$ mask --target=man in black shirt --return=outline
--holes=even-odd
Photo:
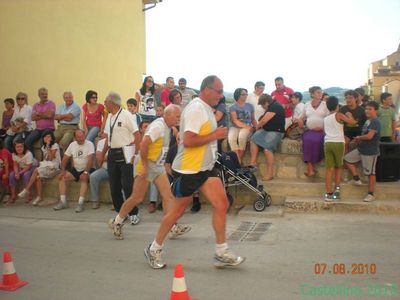
[[[345,142],[345,152],[347,153],[349,149],[349,143],[357,136],[361,135],[362,128],[367,119],[363,108],[357,104],[357,100],[359,96],[359,94],[353,90],[345,91],[345,97],[346,105],[341,108],[340,112],[344,114],[350,112],[357,123],[353,125],[345,123],[344,126]]]

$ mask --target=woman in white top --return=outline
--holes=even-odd
[[[141,88],[137,90],[135,94],[135,98],[138,103],[139,107],[139,113],[141,116],[143,121],[148,121],[150,122],[156,119],[156,113],[157,103],[155,97],[155,93],[162,88],[160,85],[154,83],[154,80],[152,76],[145,76],[144,80]]]
[[[323,147],[324,139],[324,119],[329,113],[325,102],[321,100],[322,96],[322,90],[319,86],[314,86],[309,89],[311,101],[305,104],[303,115],[299,122],[300,126],[303,126],[305,121],[307,128],[302,137],[303,159],[307,166],[307,172],[303,173],[308,177],[316,175],[315,164],[321,161],[324,157]]]
[[[16,202],[16,188],[17,182],[22,178],[25,186],[28,184],[33,172],[37,165],[37,161],[34,159],[33,155],[26,147],[23,140],[14,140],[14,149],[12,154],[13,162],[13,170],[14,171],[10,172],[9,181],[11,193],[11,198],[9,202],[10,203]],[[28,198],[27,203],[32,199]]]
[[[13,141],[16,140],[25,139],[28,134],[32,131],[32,107],[28,105],[28,95],[23,92],[19,92],[16,96],[16,100],[17,104],[14,110],[14,112],[10,122],[11,125],[7,133],[7,137],[5,139],[5,145],[10,152],[14,151],[13,150]]]
[[[17,196],[22,198],[30,194],[30,189],[36,182],[37,196],[31,204],[36,206],[42,199],[42,178],[54,178],[58,173],[60,169],[61,158],[59,145],[55,142],[55,138],[52,130],[45,130],[42,135],[42,145],[41,149],[43,154],[43,159],[40,163],[39,167],[34,170],[29,182],[25,187]]]

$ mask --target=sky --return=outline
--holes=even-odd
[[[274,90],[274,78],[281,75],[285,80],[285,84],[297,91],[306,91],[311,86],[353,88],[363,85],[367,80],[368,67],[370,63],[384,58],[397,50],[400,42],[400,0],[282,0],[278,1],[262,0],[164,0],[154,8],[146,12],[146,33],[147,75],[152,75],[157,83],[164,83],[167,76],[174,76],[176,83],[181,76],[188,80],[188,86],[198,89],[204,76],[215,74],[223,80],[225,91],[233,91],[240,86],[252,90],[256,81],[260,80],[266,82],[266,92]]]

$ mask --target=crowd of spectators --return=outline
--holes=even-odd
[[[156,84],[152,76],[146,76],[142,84],[124,104],[118,95],[110,93],[102,104],[99,100],[97,91],[88,90],[82,108],[75,101],[72,91],[65,91],[62,96],[64,102],[57,107],[48,97],[48,91],[45,87],[38,90],[38,101],[31,106],[28,103],[28,94],[19,91],[15,98],[5,98],[0,135],[0,170],[2,186],[2,202],[13,203],[19,197],[36,206],[43,198],[43,179],[58,178],[60,201],[53,209],[58,210],[68,207],[66,181],[78,181],[81,185],[76,212],[83,212],[87,191],[89,189],[93,209],[99,208],[99,188],[101,182],[108,180],[112,189],[114,206],[117,212],[130,193],[133,183],[125,178],[133,176],[133,167],[126,168],[125,163],[132,166],[134,161],[124,161],[123,165],[118,165],[118,160],[107,161],[109,155],[119,156],[110,144],[118,143],[118,136],[111,140],[112,130],[121,110],[130,136],[122,143],[136,145],[135,152],[139,151],[139,142],[145,134],[147,126],[164,115],[164,108],[173,103],[183,110],[197,96],[195,91],[187,87],[186,78],[180,78],[176,87],[174,77],[167,77],[165,84]],[[360,182],[359,176],[353,166],[358,157],[352,151],[357,148],[365,165],[365,156],[378,155],[375,144],[370,148],[364,145],[372,141],[395,142],[396,115],[391,94],[382,92],[380,105],[371,104],[362,88],[345,91],[345,103],[341,106],[336,97],[330,97],[317,85],[309,89],[311,100],[306,103],[302,103],[303,95],[286,86],[282,77],[277,77],[274,82],[276,88],[269,94],[265,93],[265,83],[257,80],[251,93],[245,88],[237,88],[233,93],[234,103],[229,106],[223,96],[213,110],[218,126],[229,127],[227,142],[230,150],[236,153],[240,164],[243,164],[244,153],[249,144],[250,152],[250,164],[256,168],[259,151],[263,151],[267,162],[263,180],[274,180],[274,153],[278,150],[283,137],[302,140],[303,160],[306,165],[306,177],[314,177],[317,172],[316,164],[326,158],[327,182],[335,175],[335,189],[327,183],[326,201],[340,197],[340,175],[344,160],[355,184]],[[150,183],[150,196],[149,213],[157,210],[158,192],[154,185]],[[171,150],[179,141],[179,125],[171,128]],[[198,194],[194,194],[192,211],[197,212],[201,207]],[[375,176],[375,162],[368,157],[369,176]],[[42,156],[35,158],[35,146],[40,139]],[[138,208],[130,213],[132,223],[138,223]],[[19,180],[23,181],[19,194],[16,190]],[[369,194],[373,196],[373,183],[371,178]],[[218,141],[218,151],[222,152],[222,141]],[[130,175],[119,179],[120,172]],[[34,186],[36,190],[36,198],[32,197]],[[168,174],[173,177],[172,171],[167,169]],[[117,121],[117,127],[122,125]],[[371,110],[376,110],[376,115]]]

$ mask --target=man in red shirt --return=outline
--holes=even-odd
[[[165,106],[165,107],[171,103],[169,99],[169,95],[170,91],[174,88],[175,84],[174,83],[174,78],[172,77],[167,77],[166,82],[166,86],[161,93],[160,97],[161,99],[161,104]]]
[[[292,120],[293,113],[293,109],[291,105],[290,96],[295,92],[290,88],[289,88],[284,85],[284,81],[282,77],[276,77],[275,82],[276,90],[272,92],[271,96],[283,106],[285,111],[285,130],[291,124]]]

